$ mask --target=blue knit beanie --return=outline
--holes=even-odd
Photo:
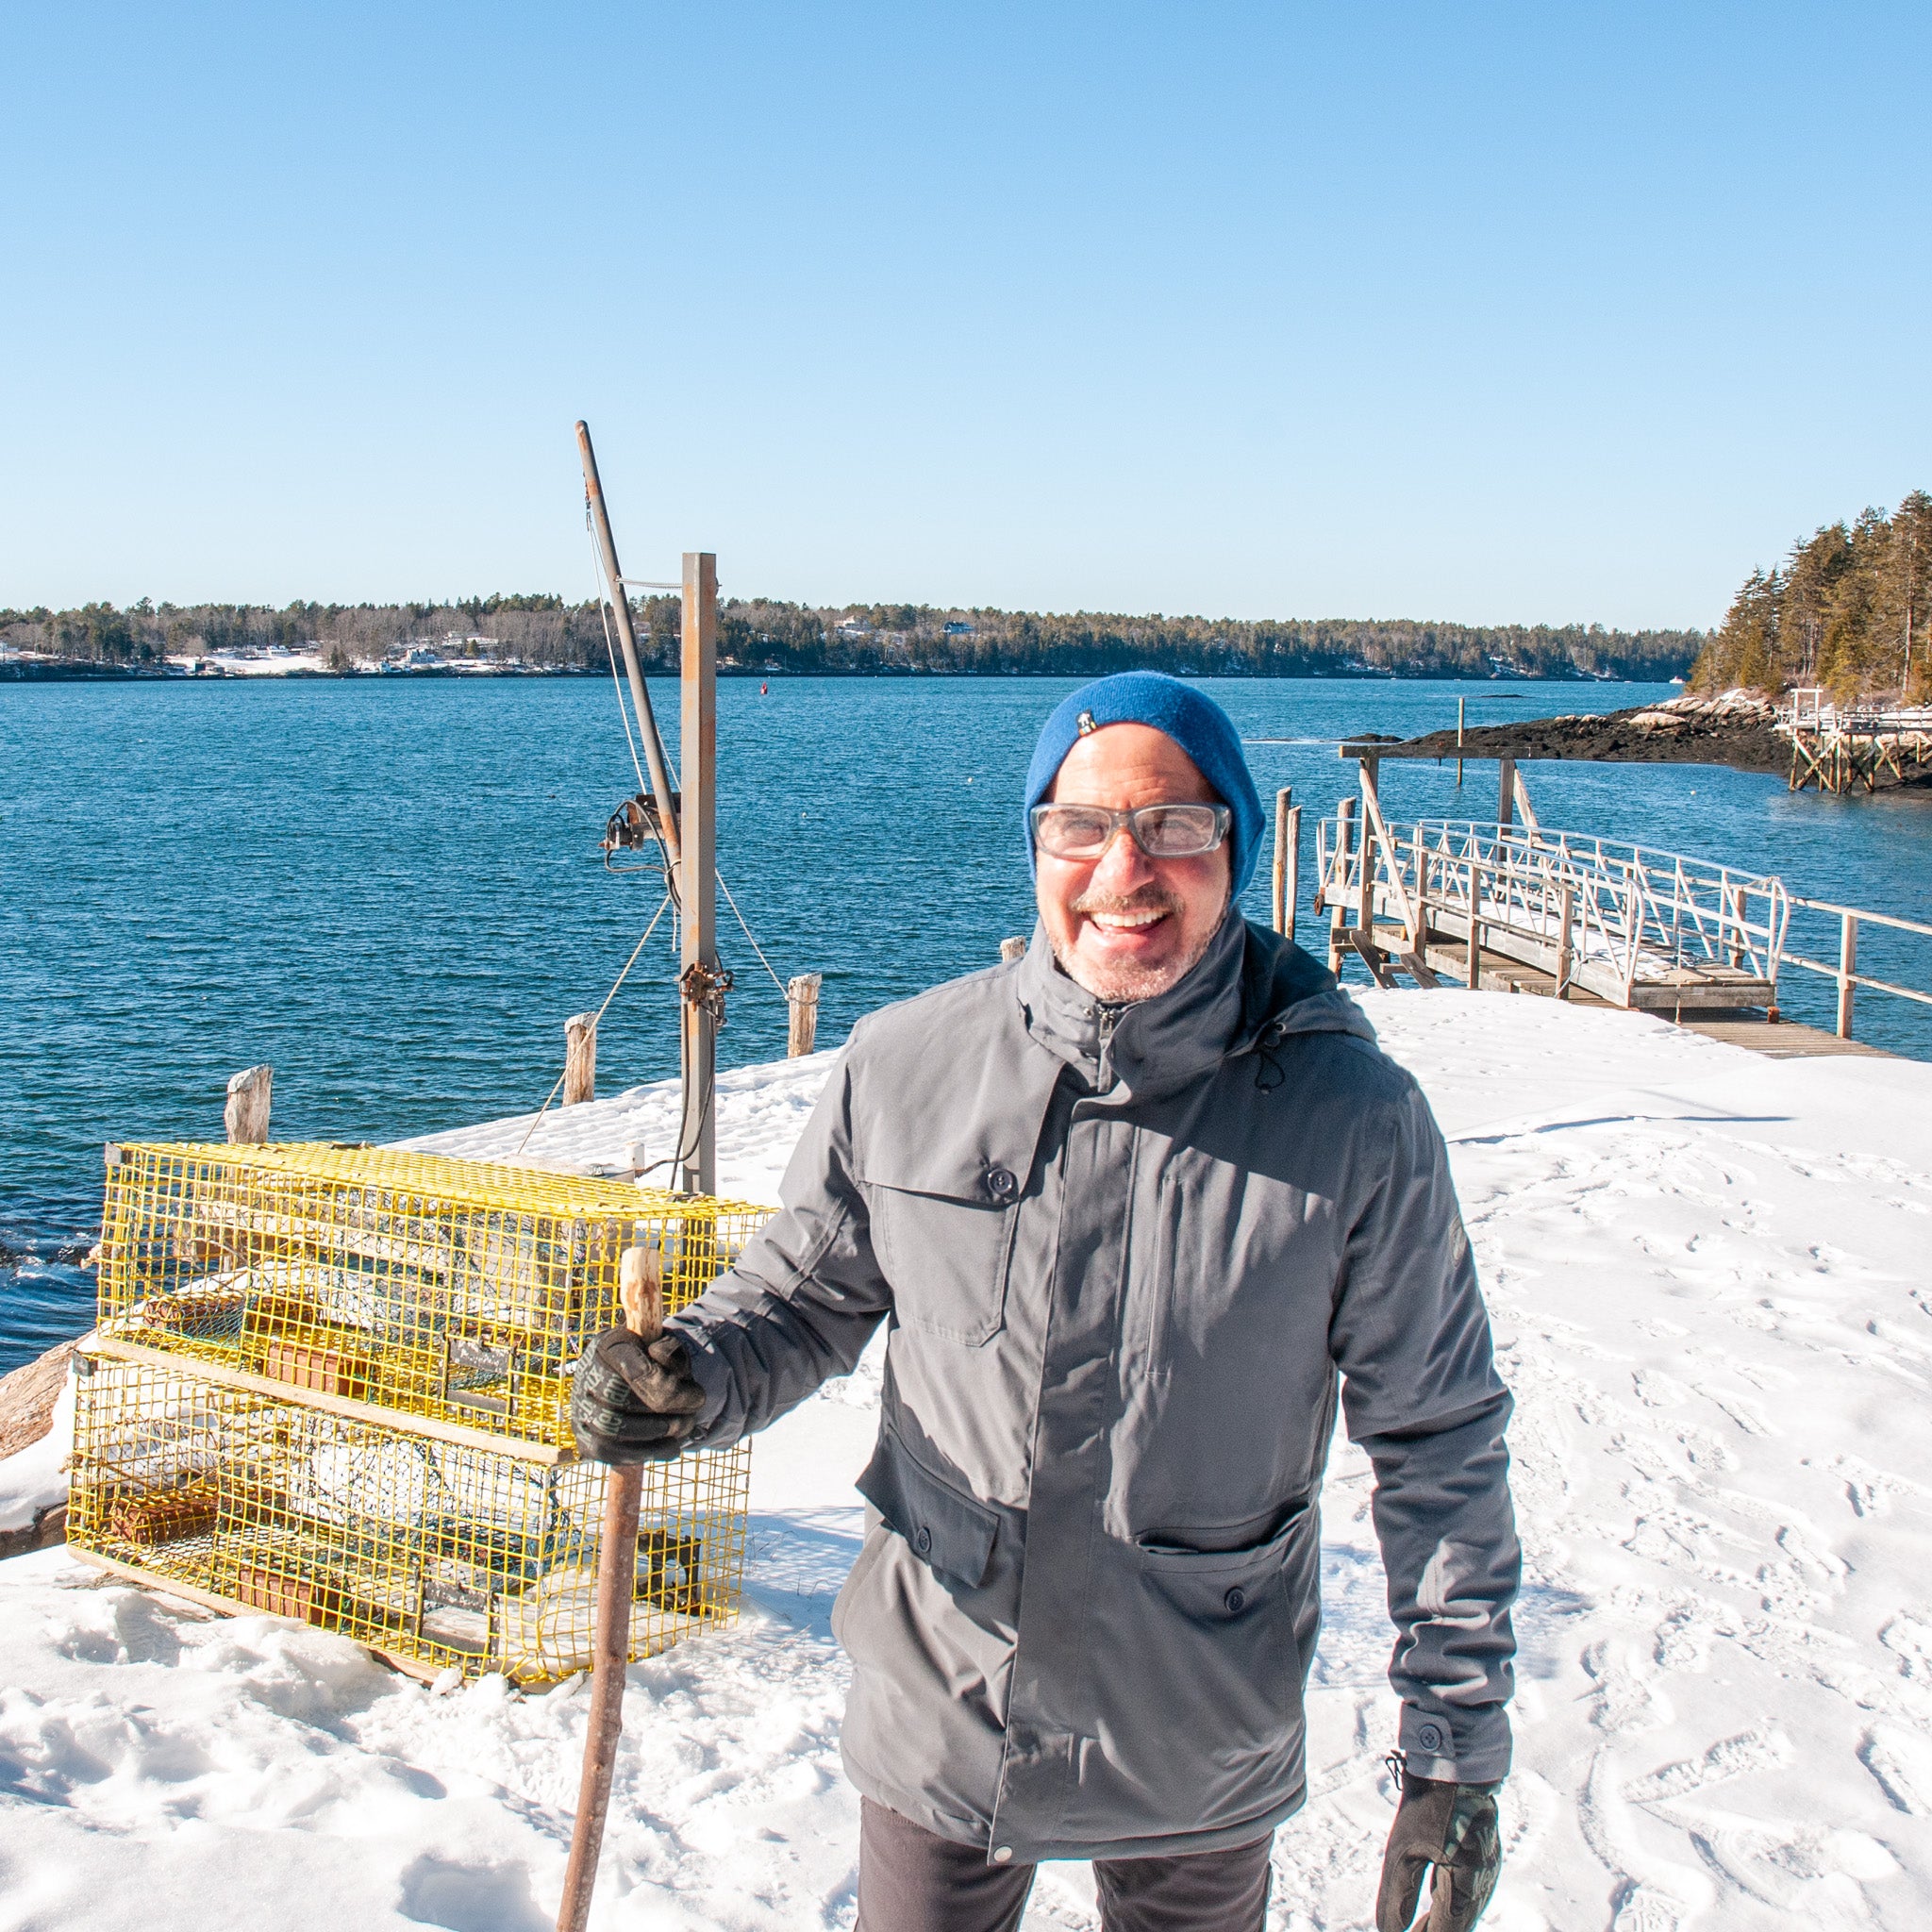
[[[1062,702],[1049,717],[1038,740],[1027,773],[1024,808],[1026,813],[1047,794],[1066,756],[1080,737],[1100,726],[1130,722],[1150,725],[1170,737],[1189,757],[1232,813],[1232,891],[1237,898],[1250,880],[1258,854],[1264,824],[1263,808],[1241,750],[1236,726],[1218,704],[1190,684],[1160,673],[1139,671],[1109,675],[1086,686]],[[1029,816],[1026,828],[1029,867],[1035,865]]]

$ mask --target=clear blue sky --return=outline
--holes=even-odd
[[[1818,524],[1932,483],[1926,166],[1932,8],[1845,5],[888,5],[99,7],[0,1],[0,605],[158,598],[381,600],[526,589],[591,592],[571,424],[591,419],[631,573],[672,575],[681,548],[715,548],[727,594],[1233,614],[1709,625],[1746,571]]]

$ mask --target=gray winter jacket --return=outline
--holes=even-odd
[[[947,984],[857,1025],[787,1173],[783,1208],[732,1271],[675,1321],[708,1397],[700,1443],[721,1445],[765,1425],[855,1362],[881,1319],[891,1323],[880,1439],[858,1486],[874,1507],[833,1621],[855,1667],[843,1752],[859,1790],[945,1837],[1023,1861],[1206,1850],[1259,1837],[1304,1800],[1303,1690],[1319,1626],[1319,1492],[1338,1401],[1376,1472],[1374,1516],[1389,1575],[1402,1744],[1422,1775],[1488,1781],[1506,1774],[1518,1566],[1503,1434],[1508,1409],[1439,1131],[1413,1079],[1381,1054],[1364,1015],[1307,955],[1230,913],[1201,963],[1167,995],[1109,1010],[1058,971],[1040,932],[1023,960]]]

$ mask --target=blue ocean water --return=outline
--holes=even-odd
[[[110,1138],[220,1138],[227,1074],[259,1059],[273,1063],[278,1136],[381,1141],[534,1107],[560,1072],[565,1017],[598,1004],[659,901],[649,875],[607,872],[596,848],[606,814],[637,787],[608,681],[534,679],[15,686],[0,689],[0,1371],[87,1324],[92,1280],[79,1266],[99,1214],[101,1144]],[[867,1009],[996,958],[999,939],[1032,925],[1016,800],[1037,724],[1074,680],[884,678],[732,680],[719,690],[721,870],[776,973],[823,972],[821,1043],[834,1044]],[[1782,873],[1794,891],[1932,918],[1932,797],[1791,797],[1781,781],[1706,767],[1553,764],[1526,771],[1541,821]],[[1203,679],[1256,743],[1249,753],[1264,794],[1291,783],[1311,820],[1354,786],[1334,741],[1364,730],[1407,735],[1453,723],[1459,692],[1474,721],[1620,708],[1667,694],[1657,686]],[[601,1091],[675,1072],[675,974],[665,922],[600,1029]],[[720,1051],[727,1066],[783,1055],[784,1001],[721,903],[722,952],[739,974]],[[1383,785],[1391,813],[1494,816],[1494,766],[1471,765],[1458,805],[1453,767],[1390,765]],[[1860,1035],[1932,1058],[1926,1010],[1867,995]],[[1862,941],[1866,971],[1932,986],[1932,941],[1895,942],[1874,929]],[[1786,1010],[1823,1021],[1830,988],[1788,974]],[[667,680],[652,695],[675,752],[678,692]],[[1816,926],[1793,939],[1813,953],[1836,943]],[[1249,910],[1267,919],[1265,868]]]

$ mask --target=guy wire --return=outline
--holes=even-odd
[[[759,947],[721,873],[714,873],[717,882],[741,926],[748,942],[780,992],[785,995],[787,990]]]
[[[593,1035],[604,1014],[654,932],[665,910],[672,904],[672,894],[668,891],[592,1019],[591,1029]],[[560,1089],[567,1074],[559,1076],[516,1148],[516,1155],[521,1156]]]

